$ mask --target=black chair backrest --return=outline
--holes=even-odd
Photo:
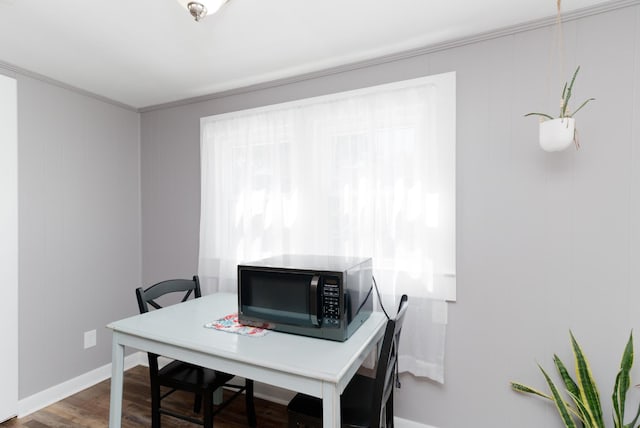
[[[201,290],[198,276],[196,274],[192,280],[182,279],[175,279],[163,281],[155,284],[149,287],[145,290],[141,287],[136,289],[136,295],[140,314],[149,312],[149,305],[156,309],[160,309],[163,307],[155,300],[165,295],[173,293],[185,293],[180,302],[186,301],[193,293],[194,298],[201,298]],[[148,353],[149,366],[152,373],[158,374],[158,355],[150,353]]]
[[[201,290],[198,276],[196,274],[192,280],[182,279],[175,279],[163,281],[155,284],[145,290],[141,287],[135,290],[140,313],[145,313],[149,311],[149,305],[159,310],[162,306],[155,299],[171,293],[185,293],[181,301],[182,302],[186,301],[193,292],[195,298],[201,297]]]
[[[408,299],[407,295],[403,295],[400,300],[398,311],[396,317],[387,321],[386,327],[383,339],[382,346],[378,361],[374,386],[371,421],[370,426],[375,427],[381,426],[383,411],[389,398],[392,394],[396,381],[396,371],[398,355],[398,348],[401,331],[408,305]]]

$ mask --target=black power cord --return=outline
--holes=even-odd
[[[380,306],[385,315],[388,321],[389,320],[391,319],[385,309],[383,304],[378,286],[376,281],[375,276],[372,276],[373,280],[373,283],[375,287],[376,292]]]

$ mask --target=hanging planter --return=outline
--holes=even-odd
[[[565,82],[562,93],[560,105],[560,115],[556,118],[548,114],[535,112],[526,114],[525,116],[539,116],[541,119],[539,132],[540,144],[541,148],[546,151],[551,152],[564,150],[573,142],[578,150],[579,146],[575,124],[573,116],[589,102],[596,98],[590,98],[583,102],[575,111],[571,112],[568,108],[569,102],[572,95],[573,88],[580,66],[578,66],[575,71],[570,82]]]
[[[561,151],[569,147],[574,140],[577,143],[575,136],[575,118],[558,118],[556,119],[541,121],[539,131],[539,142],[542,149],[548,152]]]

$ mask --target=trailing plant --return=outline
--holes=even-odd
[[[576,78],[580,69],[580,66],[578,66],[575,71],[570,81],[571,82],[565,82],[562,92],[560,103],[560,110],[558,118],[568,118],[572,117],[588,103],[591,101],[595,100],[595,98],[590,98],[583,102],[577,109],[572,112],[568,111],[569,102],[573,93],[573,89]],[[542,117],[551,120],[555,118],[549,114],[534,112],[523,115],[526,116],[524,117],[533,115]]]
[[[511,382],[511,386],[515,391],[533,395],[547,399],[554,403],[560,417],[566,428],[576,428],[580,426],[587,428],[605,428],[599,392],[587,359],[571,331],[570,333],[571,342],[575,363],[575,380],[571,376],[563,363],[558,356],[554,355],[554,363],[566,392],[562,393],[545,370],[538,364],[550,391],[548,394],[517,382]],[[627,395],[630,384],[630,372],[633,362],[634,355],[632,334],[631,333],[623,353],[612,396],[613,408],[613,427],[618,428],[633,428],[640,417],[640,405],[631,423],[624,423],[625,408]]]

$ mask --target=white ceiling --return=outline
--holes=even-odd
[[[136,108],[140,108],[237,88],[409,50],[555,15],[556,0],[232,0],[218,13],[198,23],[174,0],[0,0],[0,62],[44,76]],[[603,3],[602,0],[562,0],[563,13]]]

